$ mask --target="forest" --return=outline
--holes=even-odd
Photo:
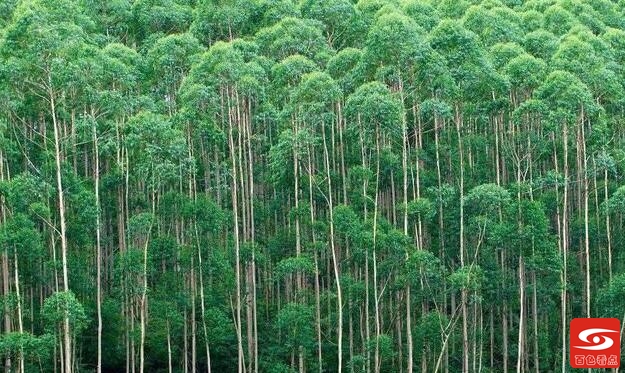
[[[576,317],[625,317],[625,0],[0,0],[0,359],[4,373],[157,372],[260,373],[569,372],[569,322]]]

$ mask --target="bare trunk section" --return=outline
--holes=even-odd
[[[140,304],[140,352],[139,350],[140,357],[139,372],[144,373],[145,359],[145,341],[147,322],[148,315],[147,314],[148,305],[147,288],[148,288],[147,275],[148,250],[150,237],[155,218],[156,208],[156,190],[154,185],[152,195],[152,213],[150,226],[145,241],[143,249],[143,261],[142,284]]]
[[[582,120],[580,125],[581,129],[581,140],[583,163],[583,183],[584,225],[584,237],[585,259],[586,305],[586,317],[591,318],[591,293],[590,262],[590,252],[589,221],[589,188],[588,171],[587,156],[584,123],[584,110],[582,106],[581,114]]]
[[[610,214],[606,213],[605,219],[607,242],[608,260],[609,278],[610,282],[612,279],[612,244],[610,222]],[[607,202],[608,198],[608,172],[607,167],[604,171],[604,202]]]
[[[3,295],[5,298],[9,296],[10,288],[9,280],[10,276],[8,258],[8,250],[5,248],[2,252],[2,273]],[[11,321],[8,302],[4,302],[4,315],[3,319],[4,323],[4,328],[3,333],[11,333]],[[6,221],[6,209],[4,196],[0,196],[0,224],[4,224]],[[0,148],[0,181],[5,181],[4,158],[4,153]],[[6,356],[4,363],[5,372],[8,373],[12,370],[12,361],[10,356]]]
[[[523,255],[520,255],[518,265],[519,291],[519,300],[520,304],[519,317],[518,348],[517,359],[517,365],[516,369],[517,373],[521,373],[524,369],[523,365],[524,342],[523,344],[524,339],[525,307],[524,308],[525,302],[525,270],[524,266]]]
[[[562,372],[566,372],[567,360],[567,345],[566,341],[567,321],[567,267],[568,245],[568,224],[567,220],[568,200],[568,142],[568,127],[565,121],[563,128],[563,160],[564,184],[562,210],[562,216],[560,232],[561,232],[561,249],[563,261],[563,269],[561,273],[562,288],[561,295],[561,333],[562,352],[561,356]]]
[[[102,270],[101,232],[100,213],[100,174],[98,138],[96,124],[94,119],[93,130],[94,156],[95,156],[94,172],[95,186],[96,210],[96,257],[97,274],[96,283],[97,291],[96,295],[97,317],[98,322],[97,329],[97,363],[96,372],[101,373],[102,367],[102,312],[101,308],[102,302],[102,290],[101,286]]]
[[[378,293],[377,270],[376,244],[377,232],[378,204],[379,192],[380,157],[380,143],[379,126],[376,126],[376,180],[374,202],[373,233],[373,252],[372,256],[373,266],[374,305],[375,319],[375,339],[374,362],[374,372],[379,373],[381,365],[380,356],[380,349],[379,342],[381,333],[380,316],[379,297]]]
[[[67,254],[67,242],[66,229],[65,210],[64,191],[62,181],[62,158],[60,128],[57,120],[55,94],[52,87],[52,78],[48,71],[48,90],[50,107],[54,130],[54,140],[55,156],[56,174],[60,227],[61,252],[62,256],[63,288],[65,294],[69,292]],[[73,367],[72,360],[71,333],[69,319],[69,311],[66,306],[63,330],[64,373],[71,373]]]
[[[328,182],[327,194],[328,193],[327,199],[329,211],[330,239],[330,247],[332,254],[332,258],[334,277],[337,294],[337,316],[338,320],[337,331],[337,372],[342,373],[342,358],[343,348],[342,344],[343,330],[343,312],[342,291],[340,283],[339,265],[337,252],[336,251],[334,225],[332,184],[330,174],[330,165],[327,142],[326,139],[325,128],[322,126],[322,132],[324,151],[324,159],[326,175]]]
[[[235,314],[235,325],[237,334],[238,364],[238,372],[241,373],[245,371],[245,359],[243,349],[241,317],[241,272],[240,249],[239,216],[238,196],[237,167],[237,159],[235,149],[233,133],[233,114],[230,112],[228,115],[228,137],[232,171],[232,188],[231,192],[232,198],[232,205],[234,221],[235,254],[236,260],[235,272],[236,284],[236,292],[235,299],[236,303]],[[229,111],[231,112],[230,102],[230,93],[228,89],[228,99]]]
[[[461,135],[462,119],[459,107],[457,104],[455,110],[456,128],[458,149],[460,160],[460,184],[459,188],[460,194],[460,200],[459,217],[460,223],[459,242],[461,267],[465,267],[464,238],[464,205],[463,201],[464,195],[464,165],[463,144]],[[467,299],[467,290],[462,288],[461,295],[462,319],[462,325],[463,335],[462,339],[463,351],[463,373],[467,373],[469,370],[469,356],[468,333]]]
[[[18,261],[17,252],[14,248],[14,278],[16,294],[16,299],[18,315],[18,330],[20,334],[24,333],[23,325],[22,308],[21,303],[22,303],[20,286],[19,283],[19,278]],[[18,364],[20,373],[24,373],[24,355],[23,348],[20,347],[19,357]]]

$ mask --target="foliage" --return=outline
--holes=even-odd
[[[573,317],[621,317],[624,313],[625,240],[625,8],[622,0],[296,0],[0,0],[0,357],[7,371],[56,371],[63,361],[77,371],[152,371],[277,372],[552,371],[567,370],[566,323]]]

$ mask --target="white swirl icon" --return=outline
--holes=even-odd
[[[591,335],[601,333],[618,333],[618,331],[608,329],[596,328],[592,328],[581,331],[578,335],[578,338],[582,341],[588,343],[594,343],[594,346],[572,346],[574,347],[587,350],[604,350],[610,348],[614,343],[613,339],[609,337],[603,335],[599,336],[593,336],[592,342],[587,339]],[[603,343],[599,344],[602,338],[603,338]]]

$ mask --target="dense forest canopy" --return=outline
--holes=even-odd
[[[625,0],[0,0],[0,356],[5,372],[301,372],[518,372],[569,371],[568,326],[572,317],[625,317]]]

